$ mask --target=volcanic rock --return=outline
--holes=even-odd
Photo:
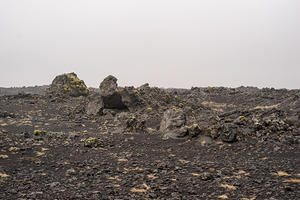
[[[130,110],[131,110],[140,103],[140,99],[138,97],[135,92],[134,87],[126,87],[124,88],[118,88],[118,91],[121,97],[122,101],[123,104]]]
[[[122,88],[118,87],[117,82],[117,78],[111,75],[107,76],[100,85],[100,92],[103,103],[104,108],[113,109],[122,109],[131,108],[138,104],[139,100],[137,96],[133,87],[128,87]]]
[[[186,121],[186,117],[184,112],[182,111],[184,110],[178,110],[170,109],[166,111],[165,110],[163,117],[162,122],[161,120],[160,130],[163,134],[163,137],[164,139],[173,138],[173,139],[182,138],[186,136],[188,132],[187,129],[187,127],[185,127]]]
[[[89,93],[89,91],[83,80],[80,80],[75,73],[71,72],[73,73],[68,73],[57,76],[56,76],[51,85],[49,89],[48,93],[53,94],[56,96],[71,96],[75,97],[82,96],[87,96]]]
[[[102,114],[104,107],[103,101],[101,97],[101,96],[97,95],[99,94],[94,94],[89,97],[89,99],[88,103],[86,107],[86,112],[89,116],[90,115],[94,116]]]
[[[236,125],[232,123],[225,123],[221,128],[221,136],[220,136],[222,141],[225,142],[232,143],[230,142],[235,142],[237,138],[238,129],[237,125]]]
[[[188,133],[190,137],[197,137],[201,132],[201,130],[198,124],[194,124],[188,127]]]
[[[132,116],[128,118],[126,122],[126,129],[130,131],[141,131],[145,129],[145,120],[139,119],[134,116]]]
[[[122,98],[118,90],[117,80],[118,79],[111,75],[110,75],[104,79],[99,86],[102,100],[105,108],[118,109],[122,109],[126,108],[126,107],[122,101]]]

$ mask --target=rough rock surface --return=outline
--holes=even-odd
[[[128,109],[132,111],[137,106],[140,104],[140,100],[137,96],[133,87],[129,87],[121,88],[123,87],[118,87],[117,82],[117,78],[111,75],[110,75],[104,79],[101,83],[99,87],[100,91],[100,94],[96,93],[93,96],[90,100],[87,106],[87,114],[90,115],[94,115],[99,112],[99,108],[110,109],[116,109],[121,110]]]
[[[164,113],[162,121],[161,120],[160,130],[163,134],[163,138],[167,139],[170,138],[176,139],[177,138],[182,138],[186,136],[187,134],[187,128],[185,127],[186,121],[186,117],[183,111],[184,110],[179,110],[169,109]]]
[[[122,102],[129,110],[133,111],[135,108],[141,104],[141,101],[136,94],[136,89],[135,91],[134,87],[127,87],[123,88],[119,88],[118,91],[121,97]]]
[[[79,79],[75,73],[68,73],[64,74],[56,76],[51,85],[48,91],[48,93],[53,94],[57,96],[71,96],[75,97],[82,96],[87,96],[89,93],[89,91],[84,82],[84,81]]]
[[[125,109],[126,107],[122,101],[122,98],[118,90],[117,80],[118,79],[111,75],[110,75],[104,79],[101,83],[99,87],[100,88],[100,92],[104,107],[104,108],[117,109]]]
[[[234,124],[230,123],[225,123],[221,128],[221,139],[223,142],[227,142],[232,143],[230,142],[235,142],[238,134],[238,126]]]
[[[102,98],[98,94],[94,94],[90,96],[86,107],[86,111],[87,115],[91,116],[95,116],[100,115],[103,113],[104,105]]]

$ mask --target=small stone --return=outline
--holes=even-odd
[[[53,188],[59,186],[61,184],[58,182],[53,182],[47,185],[51,188]]]
[[[66,176],[69,176],[77,174],[76,173],[76,172],[72,167],[70,170],[69,168],[66,172]]]

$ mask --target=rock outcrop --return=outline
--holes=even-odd
[[[118,87],[117,80],[117,78],[111,75],[110,75],[104,79],[101,83],[99,87],[100,89],[100,96],[101,96],[104,108],[111,109],[125,109],[130,108],[137,104],[139,100],[134,91],[134,87],[126,87],[124,88]]]
[[[110,75],[104,79],[101,83],[99,87],[100,89],[100,93],[103,103],[104,108],[115,109],[125,109],[126,107],[126,105],[122,102],[122,98],[120,93],[118,89],[117,80],[118,79],[111,75]]]
[[[89,91],[83,80],[80,80],[75,73],[68,73],[64,74],[56,76],[51,85],[48,92],[49,93],[56,96],[71,96],[75,97],[82,96],[87,96],[89,93]]]

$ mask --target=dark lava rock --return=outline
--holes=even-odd
[[[286,121],[290,126],[300,127],[300,120],[298,115],[294,115],[289,117],[288,117]]]
[[[117,80],[119,80],[115,77],[111,75],[108,76],[101,82],[99,87],[102,95],[110,95],[116,92],[118,86],[117,84]]]
[[[103,111],[104,107],[104,104],[102,98],[97,94],[95,94],[91,96],[90,95],[88,103],[86,107],[86,113],[89,115],[95,116],[97,115],[101,115]]]
[[[130,131],[140,131],[145,129],[145,120],[139,119],[135,118],[137,117],[131,116],[126,122],[126,129]]]
[[[162,122],[161,120],[160,130],[163,134],[163,138],[166,139],[171,138],[175,139],[178,138],[182,138],[186,136],[188,132],[187,129],[187,127],[185,127],[186,122],[186,118],[185,113],[181,110],[170,109],[166,111],[165,110],[163,117]]]
[[[132,108],[137,105],[140,101],[136,94],[135,93],[134,87],[128,87],[122,88],[118,87],[117,82],[117,78],[111,75],[110,75],[104,79],[101,83],[99,89],[100,87],[100,92],[104,108],[113,109],[123,109]]]
[[[224,124],[221,128],[221,130],[222,132],[220,136],[222,141],[225,142],[227,142],[232,143],[230,142],[235,142],[237,138],[238,128],[235,124],[231,123],[228,123]]]
[[[118,91],[121,97],[122,101],[123,104],[130,110],[131,110],[136,106],[141,103],[140,100],[136,94],[134,87],[126,87],[124,88],[118,88]]]
[[[122,102],[122,98],[118,90],[117,80],[118,79],[111,75],[110,75],[104,79],[101,83],[99,87],[100,89],[102,101],[105,108],[118,109],[125,109],[126,107],[124,103]]]
[[[48,91],[48,93],[52,94],[56,96],[71,96],[75,97],[82,96],[87,96],[89,93],[89,91],[83,80],[80,80],[75,73],[67,73],[55,77]]]
[[[194,124],[188,127],[188,133],[190,137],[197,137],[202,131],[199,126],[198,124]]]

